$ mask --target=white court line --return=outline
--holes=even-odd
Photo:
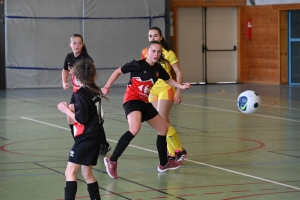
[[[192,95],[195,97],[201,98],[212,99],[222,101],[228,101],[237,103],[237,100],[233,100],[218,98],[208,97],[196,95]],[[270,107],[279,108],[287,109],[292,110],[300,110],[300,109],[296,108],[285,107],[281,106],[275,106],[267,104],[261,104],[261,105]]]
[[[217,110],[229,112],[241,114],[245,115],[245,114],[239,111],[228,110],[224,109],[209,107],[205,106],[201,106],[189,104],[181,103],[180,105],[190,106],[192,107],[196,107],[208,109]],[[254,113],[250,115],[255,116],[257,116],[269,118],[281,120],[296,122],[300,122],[300,120],[296,120],[287,118],[275,117],[266,115],[256,114]]]
[[[297,189],[295,190],[300,190],[300,188],[293,186],[285,184],[284,184],[266,179],[254,176],[248,174],[242,173],[224,168],[211,165],[195,161],[187,159],[184,160],[187,161],[197,164],[202,165],[216,169],[217,169],[229,172],[240,175],[248,177],[255,179],[261,180],[267,182],[283,186],[290,188]],[[25,117],[20,117],[23,119],[24,119],[47,125],[66,130],[70,130],[69,129],[65,128],[59,126],[44,122],[40,121]],[[140,147],[133,145],[128,145],[131,147],[136,148],[150,152],[157,153],[157,151],[152,150]],[[106,139],[108,140],[117,143],[117,141],[113,140]]]

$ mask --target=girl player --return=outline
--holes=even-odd
[[[97,163],[101,143],[100,141],[101,137],[99,133],[104,134],[102,123],[103,121],[101,113],[101,103],[102,93],[99,87],[95,84],[96,70],[92,60],[82,60],[74,65],[74,69],[73,75],[76,79],[79,87],[73,95],[73,101],[75,112],[70,108],[66,102],[62,102],[58,104],[58,109],[74,121],[74,138],[75,142],[70,152],[67,167],[65,173],[66,178],[65,197],[66,200],[74,200],[77,192],[77,183],[76,175],[80,168],[83,176],[86,181],[89,194],[91,199],[96,200],[100,200],[100,195],[98,183],[93,174],[92,169]]]
[[[167,123],[168,128],[167,137],[167,145],[169,154],[168,157],[169,160],[174,160],[183,161],[187,154],[186,150],[182,147],[177,133],[170,121],[169,114],[172,107],[173,103],[179,105],[182,101],[181,89],[179,88],[176,89],[165,82],[163,80],[159,79],[152,88],[149,96],[149,100],[158,111],[159,113]],[[157,27],[153,27],[149,30],[148,37],[149,41],[160,41],[163,47],[162,52],[165,59],[168,60],[168,63],[160,63],[163,67],[168,73],[171,77],[171,67],[176,74],[176,81],[181,84],[182,82],[182,72],[179,65],[178,60],[175,54],[169,47],[161,33],[161,29]],[[147,53],[147,48],[142,50],[142,59],[146,57]]]
[[[89,60],[93,62],[92,58],[89,56],[85,45],[83,42],[83,37],[79,34],[73,34],[70,39],[70,44],[68,45],[72,48],[72,53],[67,54],[62,72],[62,79],[63,89],[66,90],[70,88],[70,86],[67,81],[68,79],[68,74],[70,73],[72,83],[73,87],[73,93],[70,102],[70,109],[74,111],[74,94],[80,87],[80,86],[73,74],[73,67],[75,63],[81,60]],[[101,147],[99,153],[99,154],[104,155],[108,152],[111,148],[109,144],[106,139],[105,131],[101,131]],[[73,129],[73,125],[74,121],[68,116],[67,115],[67,120],[69,124],[71,131],[72,136],[74,137]]]
[[[184,89],[191,88],[189,83],[182,85],[171,79],[169,75],[162,67],[159,63],[162,62],[168,62],[161,57],[162,45],[157,41],[151,41],[148,45],[147,58],[137,61],[134,60],[115,70],[101,91],[105,94],[108,94],[110,88],[113,83],[121,74],[130,73],[130,79],[124,97],[124,103],[123,105],[130,129],[124,133],[119,140],[111,157],[105,157],[104,162],[108,175],[113,178],[118,178],[117,171],[117,161],[129,144],[132,139],[137,135],[141,127],[141,123],[145,121],[151,126],[158,131],[158,134],[156,142],[159,158],[158,172],[165,172],[169,170],[175,170],[181,166],[181,162],[174,160],[167,160],[167,149],[166,134],[168,129],[166,123],[151,103],[148,102],[148,97],[150,90],[156,81],[160,78],[172,86]]]

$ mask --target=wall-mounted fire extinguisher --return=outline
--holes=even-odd
[[[247,19],[246,22],[246,31],[245,38],[249,40],[253,39],[252,38],[252,24],[251,19]]]

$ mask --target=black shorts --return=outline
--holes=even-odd
[[[147,121],[157,116],[158,112],[152,104],[148,102],[147,103],[139,100],[131,100],[123,104],[123,107],[125,111],[126,119],[127,117],[127,115],[133,111],[140,111],[142,114],[142,122]]]
[[[74,104],[75,100],[74,102],[74,93],[73,91],[70,101],[69,105],[70,104]]]
[[[93,166],[97,165],[98,157],[101,144],[100,137],[100,131],[104,131],[103,130],[99,130],[99,131],[91,133],[89,133],[85,135],[85,133],[79,136],[75,137],[75,143],[72,148],[69,155],[69,160],[67,161],[77,164],[88,166],[93,165]]]

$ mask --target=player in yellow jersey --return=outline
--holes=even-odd
[[[169,114],[172,107],[173,103],[179,105],[182,101],[181,89],[174,90],[175,88],[165,83],[163,80],[159,79],[152,88],[148,99],[153,105],[166,122],[168,126],[167,139],[167,145],[169,154],[168,158],[171,160],[183,161],[187,154],[186,150],[182,147],[177,133],[170,121]],[[181,84],[182,82],[182,72],[179,65],[178,60],[174,52],[170,49],[163,36],[159,27],[153,27],[149,30],[148,37],[149,42],[154,40],[156,41],[160,41],[163,47],[162,53],[164,57],[169,63],[169,64],[160,63],[163,67],[168,73],[171,77],[171,71],[172,67],[176,75],[176,81]],[[142,59],[146,58],[147,52],[147,48],[142,49]]]

